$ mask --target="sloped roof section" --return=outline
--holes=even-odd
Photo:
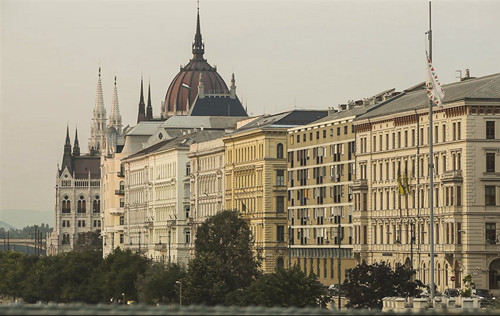
[[[191,116],[209,116],[207,115],[224,116],[228,117],[231,116],[248,116],[240,101],[236,96],[236,98],[232,98],[228,95],[219,96],[215,95],[216,96],[206,96],[202,98],[197,97],[188,115]]]
[[[153,153],[175,148],[184,147],[189,150],[190,145],[194,143],[204,142],[218,138],[223,136],[225,132],[221,130],[203,130],[187,134],[171,139],[164,140],[137,152],[124,159],[126,159],[138,157]]]
[[[449,84],[443,86],[445,92],[445,96],[443,100],[443,107],[446,108],[446,104],[462,100],[500,100],[500,73],[496,73],[488,76],[473,78]],[[429,100],[425,91],[425,87],[421,84],[421,88],[417,88],[405,91],[401,94],[378,107],[370,109],[364,114],[360,115],[359,119],[366,119],[414,110],[424,109],[429,107]]]
[[[307,124],[313,121],[315,121],[328,115],[328,110],[293,110],[272,115],[268,115],[254,120],[243,126],[235,132],[268,127],[266,128],[279,127],[290,127]]]

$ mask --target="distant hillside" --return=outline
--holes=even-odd
[[[20,210],[8,210],[2,209],[0,212],[0,221],[17,229],[21,229],[27,226],[39,225],[43,223],[53,227],[54,223],[54,213],[51,211]]]
[[[8,224],[9,223],[5,223],[5,222],[0,220],[0,228],[3,228],[7,231],[11,229],[18,229],[18,228]]]

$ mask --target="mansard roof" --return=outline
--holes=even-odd
[[[324,117],[328,115],[328,110],[292,110],[276,114],[263,116],[252,121],[238,129],[235,133],[254,129],[269,128],[286,128],[293,127],[299,125],[304,125],[317,120]]]
[[[490,75],[476,78],[467,78],[461,81],[444,85],[445,96],[443,100],[443,109],[449,104],[457,101],[488,100],[500,101],[500,73]],[[421,83],[389,100],[369,110],[364,114],[359,116],[358,120],[361,120],[383,116],[405,112],[424,109],[429,107],[429,99],[426,94],[425,83]]]
[[[234,116],[244,117],[248,116],[240,101],[237,97],[233,98],[229,95],[205,95],[203,98],[197,97],[194,103],[189,112],[188,116],[206,116],[210,115],[217,116],[223,116],[227,117]]]

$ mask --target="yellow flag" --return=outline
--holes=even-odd
[[[399,170],[398,171],[398,186],[399,194],[401,195],[405,194],[405,191],[402,183],[401,174]]]

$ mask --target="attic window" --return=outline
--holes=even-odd
[[[158,138],[161,140],[163,138],[163,134],[161,132],[159,135],[158,133]]]

